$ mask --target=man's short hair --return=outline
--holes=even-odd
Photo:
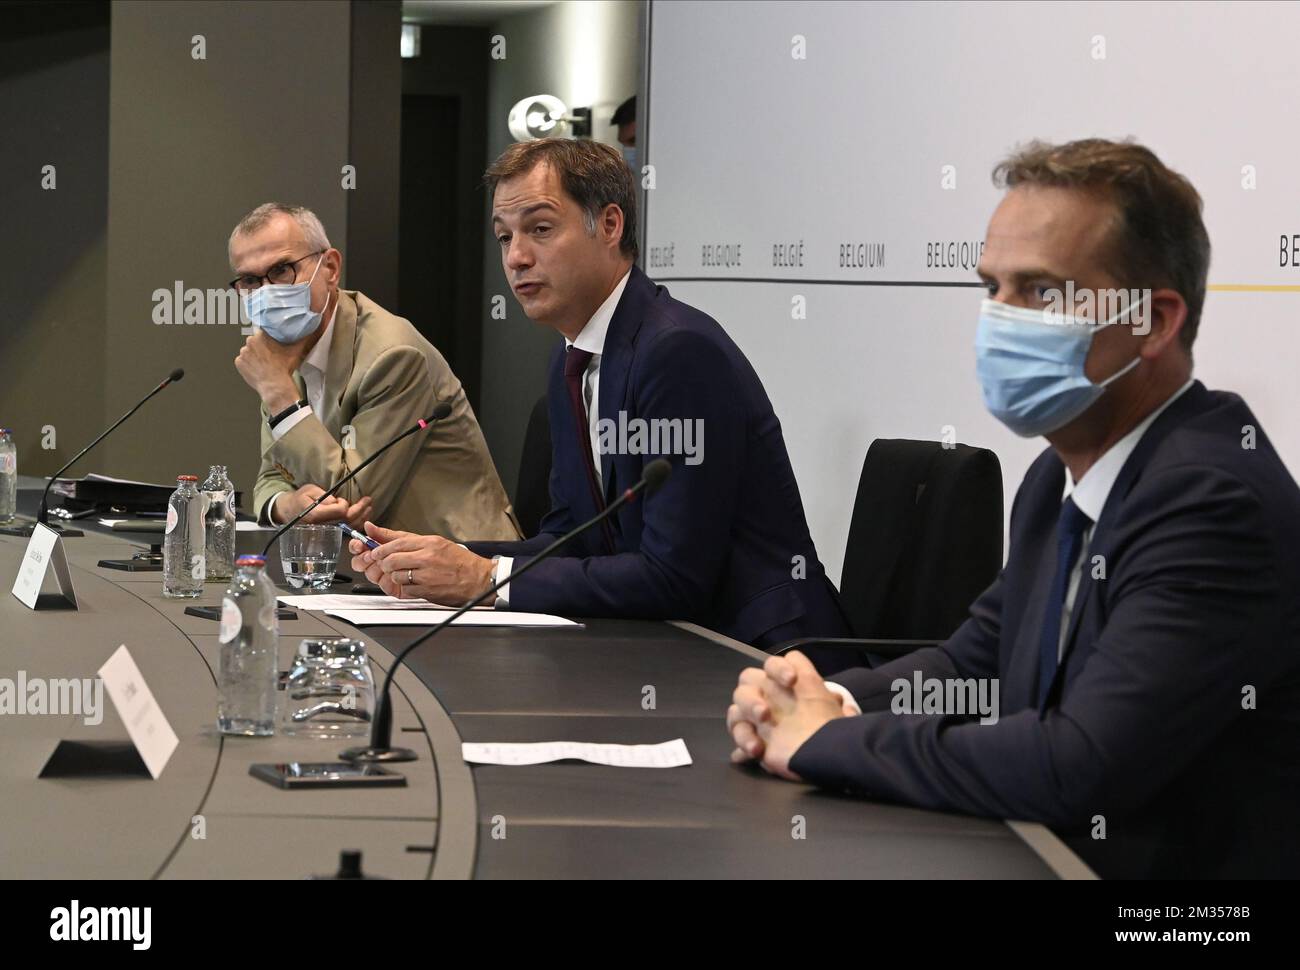
[[[1105,257],[1107,268],[1115,278],[1132,288],[1171,287],[1182,295],[1189,309],[1179,338],[1189,352],[1196,336],[1204,302],[1211,251],[1209,238],[1202,217],[1202,199],[1186,177],[1166,167],[1152,151],[1130,140],[1084,139],[1056,145],[1034,140],[998,164],[993,173],[994,184],[1009,189],[1024,185],[1074,188],[1101,193],[1114,202],[1120,216]]]
[[[588,231],[594,234],[597,219],[608,204],[616,204],[623,211],[624,223],[620,251],[635,261],[638,255],[636,216],[636,184],[634,174],[619,151],[608,145],[587,139],[545,138],[512,144],[485,170],[484,183],[494,195],[500,181],[529,174],[536,165],[544,163],[558,174],[563,189],[584,211]]]
[[[620,104],[611,118],[610,126],[619,126],[636,121],[636,96],[633,95]]]
[[[228,242],[228,257],[233,254],[233,243],[237,236],[250,234],[260,229],[279,214],[288,215],[297,222],[311,251],[328,250],[331,246],[322,223],[313,211],[305,207],[289,205],[276,202],[268,202],[258,206],[245,215],[238,223],[232,232]]]

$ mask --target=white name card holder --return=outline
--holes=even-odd
[[[30,609],[78,609],[75,593],[61,537],[59,533],[38,522],[34,526],[27,548],[12,588],[12,594]],[[55,590],[45,591],[48,576],[53,573]]]
[[[178,739],[126,647],[122,644],[98,671],[105,689],[129,735],[129,740],[112,739],[71,741],[61,740],[40,772],[40,778],[98,777],[139,777],[157,780],[178,745]]]

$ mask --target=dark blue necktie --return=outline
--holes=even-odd
[[[1066,499],[1062,505],[1057,525],[1057,562],[1053,581],[1048,594],[1039,645],[1038,708],[1042,707],[1057,670],[1063,610],[1071,573],[1080,555],[1083,534],[1091,524],[1091,519],[1076,506],[1072,499]],[[1080,598],[1076,593],[1076,608]]]

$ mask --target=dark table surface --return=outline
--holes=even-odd
[[[368,842],[382,858],[384,842],[411,839],[396,823],[429,818],[437,827],[435,865],[425,870],[401,869],[396,875],[495,878],[911,878],[1041,878],[1088,876],[1087,869],[1043,826],[966,817],[848,798],[769,777],[759,769],[733,766],[723,716],[740,669],[762,662],[761,652],[688,624],[597,619],[577,629],[451,628],[415,650],[397,681],[403,696],[394,743],[417,746],[429,756],[402,771],[428,773],[424,809],[402,808],[372,822]],[[671,769],[617,768],[570,761],[530,766],[467,766],[458,758],[460,741],[530,742],[563,740],[644,744],[683,738],[694,763]],[[178,615],[186,604],[161,598],[161,574],[117,572],[95,566],[99,556],[129,554],[127,538],[106,531],[93,520],[78,523],[88,536],[64,541],[80,591],[114,585],[133,594],[130,609]],[[406,626],[368,626],[359,631],[323,614],[300,611],[300,620],[282,624],[282,646],[300,635],[332,630],[363,634],[381,675],[392,656],[424,630]],[[272,864],[278,842],[265,833],[300,816],[303,804],[271,799],[272,811],[261,821],[239,812],[240,839],[261,846],[261,866]],[[57,639],[75,635],[76,614],[19,615],[22,605],[10,596],[2,612]],[[11,831],[0,852],[24,838],[57,844],[56,811],[23,818],[26,833]],[[171,624],[200,653],[212,650],[216,625],[186,617]],[[2,539],[4,581],[11,584],[24,539]],[[182,745],[213,745],[210,734],[173,718]],[[213,776],[247,792],[256,792],[238,772],[214,768]],[[92,793],[79,785],[64,785],[55,799],[84,800]],[[263,867],[230,865],[227,875],[263,874]],[[198,686],[215,710],[215,690],[210,681]],[[19,508],[34,509],[35,493],[24,490]],[[49,867],[60,874],[76,873],[76,861]],[[212,755],[218,763],[239,747],[227,744]],[[197,603],[220,602],[215,585]],[[80,676],[92,676],[103,658],[97,655]],[[181,865],[171,875],[196,875],[199,870]],[[221,805],[220,783],[207,797]],[[52,789],[36,787],[34,794],[48,799]],[[15,743],[37,743],[7,731]],[[282,794],[266,785],[258,797]]]

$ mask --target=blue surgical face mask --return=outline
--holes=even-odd
[[[325,307],[320,312],[311,310],[311,285],[324,257],[323,252],[310,279],[304,283],[286,284],[266,284],[244,295],[244,311],[252,325],[262,330],[272,339],[282,344],[290,344],[300,341],[316,331],[329,304],[328,293]]]
[[[1069,316],[1016,307],[986,299],[982,302],[976,341],[977,371],[987,409],[1013,432],[1024,437],[1033,437],[1056,431],[1086,411],[1103,394],[1106,387],[1138,365],[1140,356],[1100,383],[1094,383],[1085,375],[1085,361],[1096,333],[1127,315],[1134,306],[1099,324]]]
[[[636,150],[635,146],[622,146],[621,151],[626,164],[631,168],[634,173],[638,172],[636,162]]]

